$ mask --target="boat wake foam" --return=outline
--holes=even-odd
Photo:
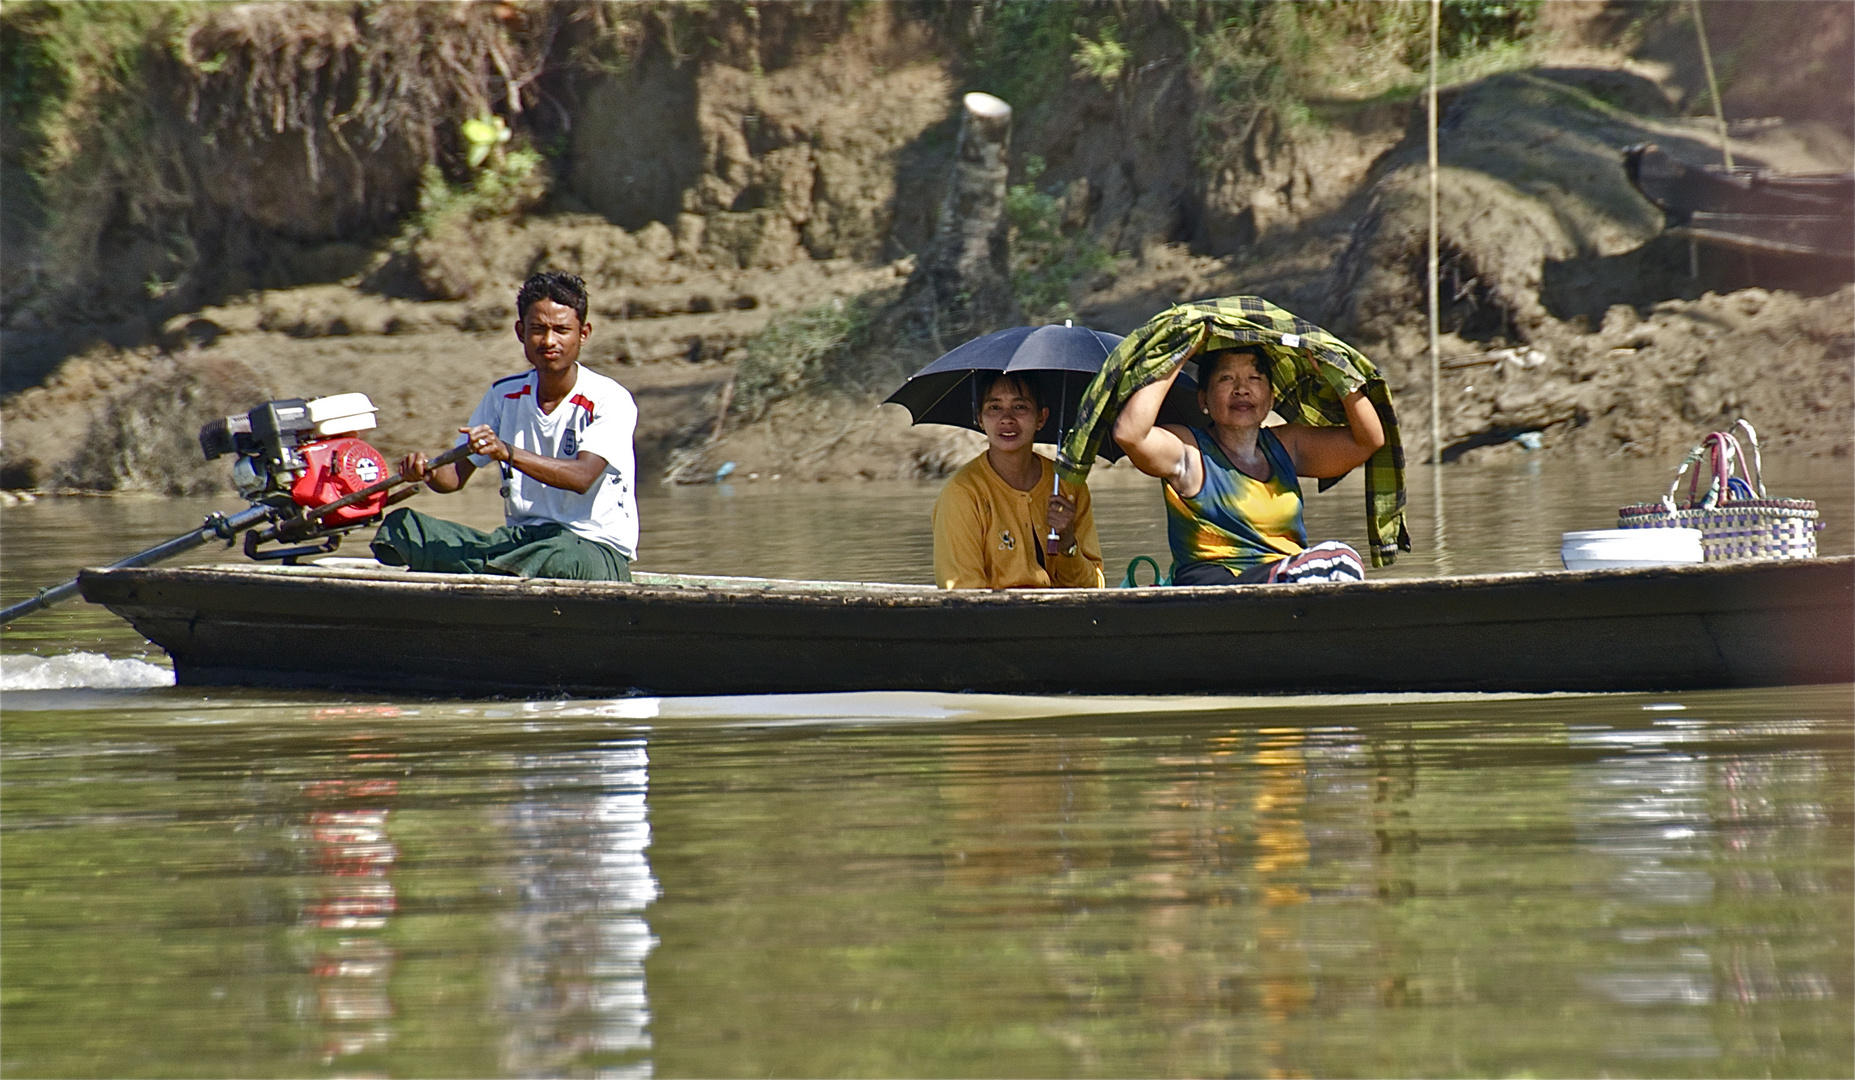
[[[133,689],[174,686],[176,680],[172,670],[135,659],[114,659],[99,653],[78,652],[49,657],[26,655],[0,656],[0,691],[45,690],[88,688],[106,689]]]

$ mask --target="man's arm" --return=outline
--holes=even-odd
[[[405,456],[400,463],[400,473],[409,482],[425,481],[431,490],[440,493],[451,493],[460,490],[479,467],[476,462],[466,458],[454,464],[432,469],[425,454],[414,452]],[[460,436],[454,447],[476,442],[471,433],[483,427],[493,432],[491,425],[497,416],[500,402],[497,387],[492,385],[466,421],[467,427],[459,428]]]
[[[427,455],[421,452],[413,452],[403,457],[398,468],[402,476],[408,482],[425,481],[431,490],[440,493],[452,493],[462,488],[477,469],[467,458],[435,469],[429,467]]]
[[[473,453],[501,462],[506,462],[519,471],[549,486],[584,494],[601,479],[608,465],[605,457],[582,449],[573,459],[546,457],[521,448],[514,447],[501,440],[489,425],[478,425],[464,430],[469,437]]]

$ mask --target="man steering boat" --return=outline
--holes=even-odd
[[[518,290],[516,332],[532,370],[493,382],[460,434],[459,443],[472,451],[465,460],[431,469],[424,453],[409,453],[399,465],[405,477],[441,494],[459,491],[478,470],[494,463],[501,475],[506,525],[489,533],[402,507],[387,517],[370,544],[381,563],[418,571],[503,574],[520,577],[629,581],[639,535],[633,439],[638,412],[631,394],[616,381],[583,368],[578,357],[591,332],[585,283],[575,275],[546,271],[530,277]]]

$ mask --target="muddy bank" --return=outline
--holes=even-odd
[[[88,308],[60,308],[55,259],[28,243],[38,226],[9,210],[8,269],[0,301],[4,486],[193,491],[223,483],[190,444],[199,423],[266,398],[365,390],[383,410],[376,442],[389,453],[444,445],[490,379],[520,368],[510,297],[522,276],[545,265],[588,278],[596,328],[586,362],[631,387],[641,403],[640,460],[649,477],[698,482],[723,466],[785,480],[940,475],[974,451],[968,434],[915,428],[868,392],[936,354],[932,340],[881,321],[808,386],[719,412],[729,380],[781,341],[768,325],[840,304],[880,306],[910,278],[947,184],[958,93],[977,86],[1019,96],[1012,146],[1014,285],[1027,312],[1125,332],[1177,300],[1256,292],[1350,337],[1388,372],[1414,458],[1430,452],[1424,323],[1421,114],[1394,4],[1279,7],[1295,25],[1190,22],[1157,5],[712,5],[702,8],[514,5],[501,16],[434,30],[429,6],[380,33],[463,35],[486,60],[420,106],[420,130],[371,160],[392,177],[313,166],[305,147],[361,130],[304,112],[266,135],[229,108],[231,90],[281,76],[252,52],[279,29],[255,6],[211,10],[161,92],[202,94],[172,134],[185,191],[87,232]],[[1698,274],[1621,172],[1622,147],[1649,140],[1699,164],[1718,157],[1679,7],[1566,2],[1543,7],[1532,37],[1458,57],[1443,103],[1444,454],[1667,453],[1747,415],[1772,442],[1806,454],[1850,453],[1851,270],[1700,252]],[[1795,77],[1800,64],[1832,73],[1850,21],[1843,5],[1711,5],[1738,159],[1796,171],[1849,169],[1852,105]],[[313,12],[290,26],[356,77],[371,72],[340,19],[381,13],[367,5]],[[486,107],[517,132],[510,146],[469,167],[455,121]],[[1320,55],[1357,59],[1355,83],[1294,74],[1279,44],[1291,30]],[[206,181],[235,144],[247,182],[220,188]],[[177,247],[155,242],[210,220],[230,225]],[[313,101],[344,93],[338,81],[296,87]],[[1809,34],[1773,36],[1786,19]]]
[[[490,382],[526,367],[513,328],[513,293],[474,301],[417,302],[379,297],[349,285],[290,289],[174,317],[163,331],[169,345],[124,349],[103,345],[63,364],[46,383],[11,396],[0,409],[6,438],[0,448],[0,487],[199,492],[228,489],[222,463],[202,462],[193,434],[208,418],[243,411],[262,399],[365,391],[379,409],[379,429],[368,438],[388,455],[447,446]],[[809,263],[783,272],[727,271],[634,289],[595,290],[589,318],[595,328],[582,356],[587,365],[624,383],[640,401],[639,468],[660,476],[674,450],[713,431],[721,387],[729,380],[744,341],[762,328],[773,311],[866,292],[893,283],[907,268],[838,262]]]
[[[325,287],[272,296],[264,304],[212,309],[175,326],[203,338],[171,351],[102,349],[67,363],[51,381],[6,401],[3,487],[204,492],[226,490],[222,464],[202,462],[192,436],[204,418],[240,411],[265,398],[363,390],[381,409],[380,428],[369,437],[387,454],[446,446],[490,380],[521,368],[520,347],[507,329],[479,329],[477,308],[383,301]],[[1637,308],[1617,304],[1591,332],[1576,323],[1545,321],[1522,343],[1495,347],[1454,338],[1444,366],[1445,458],[1501,453],[1674,455],[1741,416],[1753,419],[1767,445],[1796,453],[1848,456],[1855,431],[1855,290],[1813,297],[1754,288]],[[800,396],[777,402],[753,422],[731,417],[716,440],[720,399],[739,362],[720,342],[745,339],[770,317],[766,308],[632,317],[603,315],[597,299],[586,363],[629,387],[640,402],[639,463],[648,480],[702,483],[730,461],[740,474],[800,481],[943,476],[979,450],[978,436],[952,428],[909,427],[905,411],[864,397]],[[1175,250],[1171,260],[1156,257],[1141,293],[1193,296],[1241,286],[1240,271]],[[1416,363],[1389,367],[1411,444],[1428,447],[1426,384]],[[897,272],[851,268],[809,281],[808,299],[838,288],[847,296]]]
[[[1442,344],[1448,374],[1441,388],[1443,453],[1451,456],[1537,429],[1549,444],[1609,452],[1660,453],[1747,415],[1799,452],[1848,454],[1850,444],[1849,366],[1854,357],[1848,267],[1815,260],[1696,249],[1662,237],[1662,213],[1631,186],[1620,164],[1624,147],[1649,141],[1686,160],[1707,163],[1719,150],[1703,123],[1674,115],[1666,89],[1630,70],[1552,67],[1493,77],[1453,89],[1440,103],[1439,247]],[[1412,130],[1376,164],[1346,241],[1318,286],[1308,288],[1310,315],[1375,357],[1406,401],[1427,403],[1431,394],[1424,322],[1427,201],[1423,138],[1413,116]],[[1834,128],[1801,123],[1743,128],[1731,142],[1736,159],[1793,173],[1847,169],[1850,144]],[[1429,426],[1406,407],[1407,450],[1421,458],[1431,451]],[[1487,356],[1536,357],[1529,367],[1507,359],[1488,370]]]

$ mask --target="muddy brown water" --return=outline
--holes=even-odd
[[[1855,894],[1855,709],[1848,686],[1659,695],[1052,698],[876,693],[724,698],[470,701],[173,688],[149,648],[107,613],[76,604],[22,622],[4,638],[0,726],[0,1074],[248,1076],[1849,1075],[1855,1068],[1855,961],[1846,918]],[[791,485],[762,481],[648,493],[644,568],[925,582],[933,485]],[[1563,530],[1609,526],[1617,504],[1659,493],[1667,470],[1649,463],[1536,461],[1446,467],[1440,547],[1429,468],[1413,468],[1413,551],[1390,574],[1550,568]],[[191,527],[211,503],[65,498],[4,511],[4,597]],[[1113,578],[1133,554],[1164,552],[1157,492],[1147,480],[1110,470],[1094,486]],[[1848,462],[1773,461],[1772,489],[1822,504],[1825,554],[1851,551]],[[1355,481],[1310,503],[1310,531],[1357,541],[1362,502]],[[493,524],[496,501],[477,492],[425,508]]]

